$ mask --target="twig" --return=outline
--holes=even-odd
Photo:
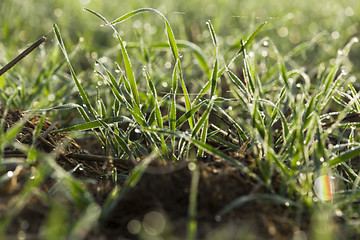
[[[10,69],[26,56],[34,50],[43,43],[46,39],[47,38],[43,36],[29,47],[26,49],[15,58],[2,68],[0,70],[0,76],[2,75]]]

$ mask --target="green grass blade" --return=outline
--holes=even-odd
[[[63,54],[64,55],[69,67],[71,75],[75,83],[79,93],[85,105],[88,109],[94,118],[95,116],[96,118],[96,114],[92,106],[91,105],[86,93],[85,92],[79,81],[75,72],[72,66],[69,58],[63,41],[59,30],[56,24],[54,24],[53,27],[58,43]]]
[[[237,55],[240,55],[248,46],[248,45],[252,43],[252,42],[261,30],[262,28],[267,22],[266,21],[260,25],[247,40],[245,43],[245,44],[242,45],[240,50],[238,51]]]
[[[75,224],[72,228],[70,235],[67,239],[86,239],[91,231],[93,230],[93,228],[97,226],[101,211],[99,206],[94,203],[90,203],[92,204],[89,204],[84,212],[81,217],[77,220]],[[50,237],[51,238],[55,236]]]
[[[182,88],[183,94],[185,99],[185,103],[186,111],[190,111],[192,107],[191,101],[190,100],[190,96],[187,90],[187,88],[184,80],[182,74],[181,66],[180,65],[180,61],[178,65],[179,71],[179,76]],[[193,117],[191,115],[189,118],[189,125],[191,129],[193,129],[194,121]]]
[[[330,166],[334,166],[340,163],[348,161],[357,156],[360,155],[360,147],[356,147],[354,148],[344,152],[333,158],[329,160],[329,164]]]
[[[179,56],[178,50],[173,32],[171,27],[166,17],[159,11],[155,9],[149,8],[140,8],[142,9],[138,9],[126,14],[115,20],[110,23],[106,23],[109,24],[114,25],[118,23],[120,23],[138,14],[146,12],[151,12],[155,13],[161,17],[164,20],[169,43],[174,57],[176,62],[178,60]],[[90,11],[87,9],[86,9],[86,10]]]
[[[52,132],[55,133],[68,132],[75,131],[82,131],[97,128],[103,126],[99,121],[100,120],[95,120],[93,121],[92,121],[65,128],[55,131]],[[101,121],[107,124],[120,123],[135,123],[130,118],[123,116],[119,116],[117,117],[113,117],[105,118],[101,119]]]
[[[52,111],[56,110],[60,111],[67,110],[78,109],[76,108],[82,107],[80,105],[72,103],[68,103],[68,104],[61,105],[59,106],[55,106],[50,108],[38,109],[32,109],[24,111],[24,113],[29,112],[39,112]]]
[[[180,128],[182,125],[184,123],[199,110],[200,107],[204,105],[204,104],[208,102],[208,100],[205,100],[196,105],[184,114],[177,120],[176,121],[176,129]]]
[[[249,96],[250,96],[246,86],[244,84],[233,72],[228,69],[227,70],[228,76],[229,76],[231,80],[235,85],[243,94],[244,96],[249,98]]]
[[[192,164],[195,164],[195,168],[191,172],[191,182],[189,198],[188,217],[187,236],[187,240],[194,240],[198,238],[196,238],[197,228],[197,222],[196,218],[197,212],[197,204],[198,192],[198,188],[200,177],[200,171],[198,166],[194,163]]]
[[[210,98],[212,98],[215,94],[217,84],[217,80],[218,74],[217,76],[218,70],[218,60],[216,59],[215,61],[213,70],[211,78],[211,85],[210,94]]]
[[[210,101],[208,106],[207,108],[202,115],[199,120],[196,124],[192,132],[192,137],[195,138],[197,136],[198,132],[208,119],[209,117],[209,115],[213,107],[215,98],[214,96]]]
[[[215,47],[217,48],[218,45],[216,36],[214,28],[210,20],[209,19],[206,23],[208,27],[210,34],[212,40]]]
[[[133,71],[132,65],[130,59],[123,41],[120,35],[117,30],[113,27],[113,25],[108,22],[105,18],[98,13],[95,12],[89,9],[85,8],[85,10],[93,14],[98,17],[111,27],[115,34],[117,38],[120,45],[123,58],[123,60],[126,72],[131,89],[132,95],[133,95],[135,104],[138,105],[140,104],[139,97],[138,88],[137,90],[137,85]]]
[[[170,100],[171,100],[169,112],[169,127],[171,131],[175,131],[176,129],[176,103],[177,85],[178,78],[177,69],[177,63],[174,67],[172,78],[172,82]],[[175,138],[173,135],[172,140],[172,149],[174,153],[175,147]]]

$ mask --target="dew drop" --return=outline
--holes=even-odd
[[[343,68],[342,70],[341,68],[341,74],[346,75],[348,74],[347,70]]]
[[[339,39],[340,35],[341,34],[337,31],[335,31],[331,33],[331,37],[336,40],[337,39]]]
[[[221,222],[222,221],[222,217],[220,215],[216,215],[215,218],[216,223],[217,222]]]
[[[164,67],[168,69],[171,68],[171,63],[170,62],[166,62],[164,66],[166,66]]]
[[[336,208],[335,213],[337,217],[342,217],[343,216],[343,212],[339,209],[337,209]]]
[[[191,161],[188,165],[188,169],[191,171],[194,171],[196,168],[196,164],[192,162]]]
[[[14,174],[14,172],[12,171],[8,171],[7,174],[8,177],[12,177]]]
[[[325,201],[331,200],[333,197],[334,190],[334,186],[333,181],[329,175],[323,175],[319,177],[314,181],[314,191],[316,195],[317,196],[313,198],[314,202],[318,201],[319,199]]]

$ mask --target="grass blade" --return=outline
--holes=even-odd
[[[334,166],[340,163],[348,161],[357,156],[360,155],[360,147],[356,147],[354,148],[344,152],[337,156],[329,160],[329,164],[330,166]]]
[[[98,17],[111,27],[115,34],[117,38],[120,45],[123,58],[123,60],[126,72],[131,89],[132,94],[134,98],[135,104],[138,105],[140,104],[139,97],[138,88],[137,90],[137,85],[133,71],[132,65],[128,54],[123,41],[117,30],[113,27],[113,25],[108,22],[104,17],[92,10],[85,8],[85,10],[93,14]]]
[[[94,118],[95,116],[96,118],[96,114],[92,106],[91,105],[86,93],[85,92],[80,83],[74,70],[72,66],[69,58],[63,41],[59,30],[56,24],[54,24],[53,27],[58,43],[63,54],[64,55],[69,67],[71,75],[75,83],[79,93],[84,103]]]
[[[81,131],[97,128],[103,126],[98,119],[93,121],[87,122],[85,123],[72,126],[55,131],[52,132],[54,133],[68,132],[75,131]],[[101,119],[102,122],[107,124],[120,123],[135,123],[132,120],[124,116],[119,116],[117,117],[112,117]]]

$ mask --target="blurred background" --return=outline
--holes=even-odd
[[[2,0],[0,4],[0,66],[5,65],[21,51],[45,34],[48,39],[42,48],[26,58],[0,80],[2,95],[1,101],[6,101],[16,87],[23,93],[23,99],[19,98],[12,104],[17,107],[29,108],[43,101],[43,105],[54,105],[71,101],[76,95],[71,78],[65,74],[64,59],[56,46],[52,25],[57,24],[62,34],[66,46],[76,70],[81,78],[92,79],[83,82],[85,88],[97,82],[96,77],[92,76],[95,60],[110,58],[111,62],[117,61],[121,56],[111,30],[101,26],[101,20],[82,9],[86,7],[99,13],[109,20],[113,20],[129,12],[139,8],[154,8],[160,11],[168,18],[177,40],[187,40],[197,45],[210,66],[213,61],[214,49],[206,22],[210,20],[214,26],[218,39],[220,52],[224,62],[229,62],[239,49],[241,39],[246,40],[263,22],[268,21],[255,40],[272,43],[285,58],[290,68],[304,68],[309,73],[317,71],[319,64],[329,65],[339,50],[345,46],[352,37],[360,35],[360,1],[356,0],[278,1],[201,0],[180,1],[170,0],[117,1],[113,0],[96,1],[92,0]],[[170,52],[152,48],[154,44],[166,42],[164,23],[156,14],[145,13],[134,17],[116,26],[122,37],[127,42],[130,53],[134,65],[140,69],[149,62],[164,67],[164,72],[159,71],[159,78],[169,76],[171,59]],[[354,82],[359,76],[359,70],[360,62],[360,47],[357,43],[350,53],[348,71],[352,73]],[[185,56],[183,66],[191,81],[206,78],[206,74],[201,74],[200,68],[195,68],[193,58]],[[146,46],[149,51],[150,60],[143,59],[139,45]],[[257,48],[263,57],[270,57],[271,53]],[[275,62],[270,60],[264,64],[272,64]],[[262,71],[266,74],[265,66]],[[200,89],[195,85],[194,90]],[[260,78],[262,73],[259,67]]]

